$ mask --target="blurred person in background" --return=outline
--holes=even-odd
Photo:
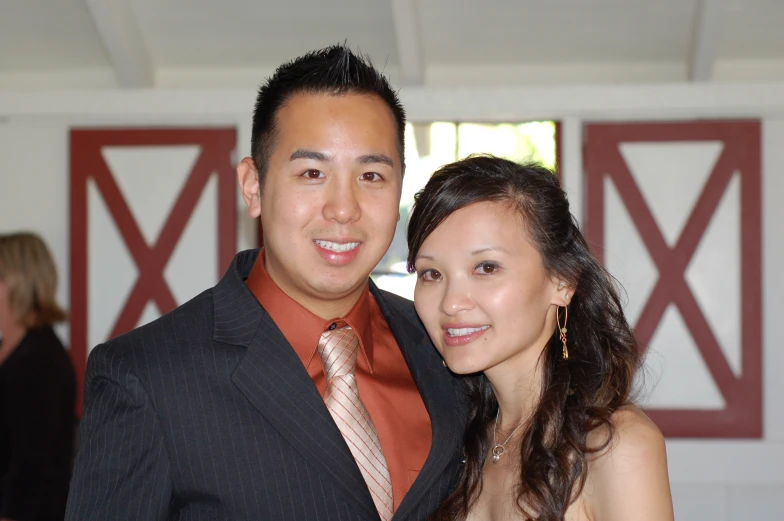
[[[46,245],[37,235],[29,233],[0,235],[0,373],[0,520],[29,521],[63,520],[64,516],[72,462],[75,425],[74,408],[76,393],[76,378],[70,359],[63,345],[52,329],[53,324],[66,319],[66,312],[56,304],[57,273],[53,259]]]

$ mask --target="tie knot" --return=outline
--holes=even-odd
[[[328,382],[338,376],[353,375],[355,371],[359,344],[358,338],[353,329],[349,326],[342,327],[326,331],[322,333],[318,346],[318,352],[323,364],[326,376]]]

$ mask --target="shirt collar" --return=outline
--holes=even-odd
[[[307,368],[316,354],[321,334],[333,323],[337,322],[339,326],[344,323],[353,328],[359,337],[360,351],[370,372],[373,373],[373,342],[370,307],[370,294],[367,284],[358,301],[345,316],[325,320],[312,313],[284,292],[272,279],[266,270],[264,263],[264,250],[262,249],[246,281],[247,286],[270,316],[292,346],[305,367]]]

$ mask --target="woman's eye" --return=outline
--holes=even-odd
[[[317,179],[325,177],[322,171],[311,169],[310,170],[306,170],[302,175],[307,178],[310,179]]]
[[[441,276],[440,272],[432,269],[428,269],[421,272],[418,277],[425,281],[435,281],[440,280]]]
[[[476,272],[483,275],[493,274],[500,269],[499,265],[493,262],[482,262],[476,266],[475,271]]]
[[[367,173],[363,173],[361,177],[363,181],[377,181],[382,179],[381,175],[377,173],[373,172],[365,172]]]

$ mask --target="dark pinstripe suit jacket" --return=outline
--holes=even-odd
[[[299,358],[244,283],[258,252],[239,253],[221,283],[156,321],[96,348],[89,357],[85,386],[85,406],[81,429],[81,445],[71,487],[66,520],[378,520],[371,496],[349,450]],[[437,507],[455,483],[459,472],[464,406],[455,381],[445,369],[422,328],[409,301],[370,286],[405,357],[434,425],[432,448],[420,474],[395,515],[395,520],[422,520]]]

